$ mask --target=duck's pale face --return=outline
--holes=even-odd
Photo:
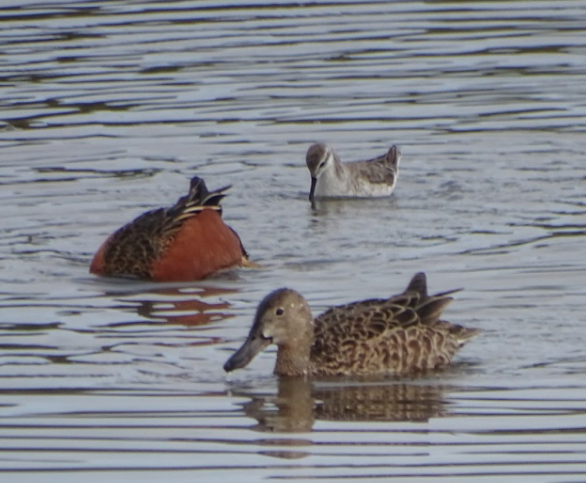
[[[246,366],[260,352],[270,344],[276,344],[280,350],[304,353],[308,353],[313,333],[313,321],[311,312],[304,298],[298,293],[290,289],[279,289],[266,297],[259,305],[254,322],[248,337],[243,346],[224,364],[224,369],[228,372]]]

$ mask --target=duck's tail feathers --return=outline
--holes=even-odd
[[[463,326],[456,324],[452,324],[448,322],[442,321],[438,321],[438,324],[443,324],[447,327],[450,334],[457,343],[459,347],[463,346],[466,343],[471,339],[481,333],[483,331],[480,329],[463,327]]]
[[[442,313],[448,305],[454,300],[450,295],[461,290],[460,288],[442,292],[431,296],[428,294],[427,283],[427,278],[425,272],[419,272],[414,275],[403,294],[417,297],[414,306],[423,324],[432,324],[439,320]]]
[[[420,298],[424,299],[428,297],[427,288],[427,278],[425,272],[418,272],[413,276],[406,289],[405,288],[405,293],[414,292],[419,294]]]
[[[195,175],[191,180],[190,185],[190,189],[188,194],[180,198],[174,206],[168,210],[168,215],[176,222],[180,222],[204,210],[209,209],[216,211],[222,214],[222,208],[219,202],[226,196],[225,192],[232,186],[229,185],[211,192],[208,189],[203,179]]]
[[[442,313],[445,309],[453,300],[451,297],[437,297],[433,296],[428,298],[416,307],[416,311],[420,318],[422,324],[427,325],[432,325],[440,319]]]
[[[187,195],[186,204],[190,205],[213,206],[219,206],[220,202],[226,195],[224,192],[228,190],[232,185],[228,185],[210,192],[207,187],[203,179],[195,175],[191,180],[189,194]]]

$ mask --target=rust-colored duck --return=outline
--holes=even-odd
[[[91,262],[90,272],[98,275],[109,276],[129,276],[156,281],[190,281],[202,279],[220,270],[232,267],[249,265],[248,256],[237,233],[223,222],[220,202],[229,186],[209,192],[203,179],[196,176],[191,179],[189,194],[180,198],[171,208],[161,208],[144,213],[112,234],[101,246]]]

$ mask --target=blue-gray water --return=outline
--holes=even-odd
[[[408,482],[582,482],[586,471],[586,61],[586,5],[582,1],[432,2],[157,2],[101,1],[3,2],[0,8],[0,473],[1,482],[70,482],[86,477],[114,481],[234,481],[392,478]],[[250,367],[227,378],[221,365],[245,337],[258,301],[270,290],[287,284],[305,294],[316,313],[335,303],[400,292],[415,272],[427,271],[431,292],[464,287],[446,313],[448,320],[484,330],[457,355],[454,367],[441,373],[404,381],[287,382],[271,377],[274,350],[261,355]],[[233,184],[224,204],[225,219],[237,230],[260,270],[238,270],[199,283],[164,285],[94,278],[87,273],[90,257],[109,233],[147,209],[168,205],[184,194],[194,173],[204,177],[210,189]],[[308,203],[309,176],[303,161],[307,147],[316,140],[331,143],[344,160],[372,158],[398,143],[404,151],[398,187],[391,199]]]

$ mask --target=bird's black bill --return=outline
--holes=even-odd
[[[311,180],[311,184],[309,196],[309,199],[312,203],[314,200],[314,194],[317,182],[317,178],[316,177],[312,177]]]

